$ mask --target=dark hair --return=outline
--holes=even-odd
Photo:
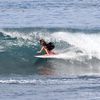
[[[54,43],[53,42],[49,42],[47,45],[47,49],[50,51],[54,49],[55,47]]]
[[[40,39],[40,44],[44,46],[48,45],[47,44],[44,39]]]

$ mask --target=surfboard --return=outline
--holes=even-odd
[[[83,55],[70,52],[66,52],[68,53],[61,53],[46,55],[48,54],[40,55],[36,55],[33,57],[40,58],[49,58],[60,59],[64,59],[68,60],[72,59],[70,60],[75,59],[75,61],[77,57],[78,59],[83,56]]]
[[[36,55],[33,57],[40,58],[53,58],[56,57],[54,56],[58,54],[54,54],[49,55],[45,54],[46,55]]]

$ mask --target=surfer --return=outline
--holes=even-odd
[[[40,53],[43,51],[46,51],[44,52],[49,55],[52,54],[56,54],[52,51],[55,47],[54,44],[51,42],[47,43],[44,39],[40,39],[40,45],[42,46],[40,51],[37,52]]]

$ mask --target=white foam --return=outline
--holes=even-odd
[[[25,40],[29,39],[30,40],[33,38],[28,34],[21,33],[16,31],[17,32],[13,31],[15,32],[7,32],[3,31],[4,35],[7,36],[7,35],[13,38],[21,39],[21,38]]]
[[[100,35],[98,34],[90,34],[76,33],[61,32],[57,32],[53,34],[52,34],[55,39],[64,41],[77,48],[80,50],[82,50],[82,52],[90,57],[90,58],[95,57],[99,58],[100,60]]]
[[[10,79],[6,80],[0,80],[0,83],[5,84],[58,84],[65,83],[66,84],[67,83],[66,80],[62,80],[56,79],[52,80],[54,79],[41,80],[42,79],[35,80],[37,79],[29,80],[19,80],[13,79]]]
[[[27,46],[35,44],[34,45],[37,43],[33,41],[37,41],[36,40],[35,38],[34,40],[36,33],[26,33],[28,34],[24,33],[22,33],[15,31],[17,32],[13,31],[15,32],[7,32],[2,30],[3,35],[6,36],[11,36],[9,37],[14,38],[18,39],[14,41],[15,42],[9,41],[9,43],[6,43],[11,46],[12,45],[19,45],[17,46],[27,45]]]

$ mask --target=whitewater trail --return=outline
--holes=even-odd
[[[100,59],[100,35],[98,34],[91,34],[77,33],[72,34],[68,32],[58,32],[53,34],[52,34],[54,38],[60,41],[65,41],[65,42],[70,44],[72,46],[83,52],[85,54],[89,56],[90,58],[95,57],[99,59]]]

